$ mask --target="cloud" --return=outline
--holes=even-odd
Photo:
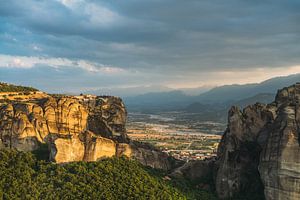
[[[124,72],[126,70],[124,70],[120,68],[110,66],[106,66],[102,64],[97,63],[93,63],[85,60],[72,60],[65,58],[57,58],[35,57],[17,56],[5,55],[1,55],[0,53],[0,68],[22,68],[26,69],[35,67],[40,65],[44,65],[58,69],[62,67],[69,67],[80,68],[88,72],[112,74]]]
[[[98,27],[104,27],[109,26],[115,23],[119,22],[123,20],[122,16],[121,16],[117,13],[102,5],[91,2],[89,2],[81,0],[58,0],[58,3],[59,2],[72,11],[72,14],[75,15],[80,16],[81,19],[85,19],[86,20],[80,22],[83,23],[87,23],[91,26]]]
[[[185,1],[177,0],[128,0],[124,1],[86,0],[51,0],[47,1],[31,0],[25,0],[21,3],[17,0],[9,1],[0,1],[0,53],[3,73],[7,73],[11,70],[26,70],[34,72],[41,65],[45,65],[53,69],[63,70],[67,67],[87,72],[85,79],[92,79],[92,73],[115,74],[123,74],[121,79],[99,83],[99,87],[108,83],[112,84],[140,86],[147,85],[155,80],[156,84],[172,86],[187,84],[187,80],[198,85],[202,85],[209,81],[213,84],[219,84],[222,75],[227,80],[221,80],[225,83],[240,81],[239,77],[224,76],[223,72],[231,72],[242,77],[244,72],[255,72],[261,68],[266,74],[278,70],[284,74],[284,70],[300,64],[300,13],[300,0],[255,0],[251,1],[231,0],[224,1],[220,0],[202,1],[196,0]],[[257,81],[255,73],[248,73],[253,76],[246,79]],[[82,83],[87,87],[97,87],[94,83],[90,85]],[[212,74],[222,74],[216,77]]]

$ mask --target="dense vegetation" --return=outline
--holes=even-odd
[[[38,90],[32,87],[19,86],[5,83],[1,83],[0,81],[0,92],[31,92],[38,91]]]
[[[193,199],[211,199],[214,197],[204,191],[196,194],[190,191],[191,190],[186,184],[182,190],[175,187],[172,182],[168,182],[163,180],[160,172],[154,171],[153,169],[145,168],[135,161],[131,161],[125,158],[114,158],[106,159],[100,162],[80,162],[61,165],[50,163],[42,160],[38,160],[32,153],[27,153],[8,150],[0,150],[0,198],[5,199],[112,199],[175,199],[177,200],[190,198]],[[187,192],[190,193],[188,197]]]

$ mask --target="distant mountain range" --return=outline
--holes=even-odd
[[[122,97],[122,98],[131,97],[150,94],[160,93],[167,93],[177,91],[177,90],[182,92],[182,94],[189,96],[196,96],[208,91],[214,87],[212,86],[205,86],[193,88],[185,88],[175,89],[159,85],[148,85],[150,86],[130,87],[124,87],[104,88],[100,88],[92,90],[88,90],[83,92],[84,94],[105,95],[110,95]]]
[[[214,88],[208,91],[195,96],[188,95],[180,90],[176,90],[164,92],[153,92],[135,96],[127,97],[123,98],[126,104],[130,111],[152,111],[177,110],[181,110],[186,109],[192,112],[191,105],[200,105],[200,107],[211,105],[221,107],[227,107],[231,105],[237,105],[243,107],[246,105],[257,102],[267,103],[272,101],[278,89],[290,85],[300,82],[300,74],[290,75],[291,76],[276,77],[259,83],[240,85],[226,85]],[[194,110],[197,111],[198,109],[194,106]]]
[[[260,83],[240,85],[227,85],[219,87],[214,88],[209,91],[198,96],[196,99],[201,102],[218,102],[231,101],[235,101],[247,98],[249,98],[258,94],[263,93],[276,94],[278,88],[282,88],[288,85],[291,85],[297,83],[295,82],[300,82],[300,74],[296,74],[294,75],[287,76],[281,77],[277,77],[270,79],[267,80]]]
[[[267,93],[262,93],[251,97],[244,99],[236,101],[232,101],[224,103],[205,104],[197,102],[189,105],[182,109],[182,111],[189,113],[197,113],[197,117],[199,120],[210,121],[226,122],[227,121],[228,111],[232,105],[235,105],[240,107],[241,108],[245,108],[246,106],[254,104],[258,102],[267,104],[273,101],[275,97],[275,94]]]
[[[226,112],[230,106],[235,105],[240,107],[243,108],[249,105],[254,104],[257,102],[264,103],[266,104],[271,102],[274,100],[275,96],[275,94],[267,93],[260,93],[262,94],[258,94],[249,98],[243,99],[238,101],[234,101],[226,103],[206,104],[205,104],[198,102],[193,103],[185,107],[184,110],[191,113],[197,113],[202,112],[215,111],[220,110],[225,108]]]
[[[125,87],[105,88],[100,88],[88,90],[83,92],[85,94],[104,95],[109,95],[118,96],[124,98],[124,97],[137,96],[143,94],[154,92],[160,92],[162,93],[172,91],[173,89],[171,88],[159,85],[150,85],[150,86],[130,87]]]

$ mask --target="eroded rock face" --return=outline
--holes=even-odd
[[[52,136],[51,140],[49,137],[50,151],[50,160],[59,163],[65,163],[79,161],[83,161],[85,156],[85,150],[84,141],[80,140],[78,135],[73,135],[75,136],[69,136],[64,138],[62,137]]]
[[[127,112],[124,104],[120,98],[116,97],[110,97],[102,96],[94,100],[94,102],[89,104],[89,108],[88,129],[93,132],[104,137],[108,137],[110,138],[117,137],[125,141],[127,137],[125,127],[127,116]]]
[[[51,144],[51,150],[50,159],[58,163],[63,163],[79,161],[97,161],[106,158],[115,156],[118,157],[125,156],[134,159],[138,161],[143,165],[148,166],[159,169],[163,169],[167,170],[171,167],[168,155],[160,151],[153,149],[145,148],[135,144],[136,143],[120,143],[116,141],[106,138],[97,135],[90,131],[86,131],[77,135],[67,136],[59,136],[61,137],[53,136],[49,140]]]
[[[219,198],[223,199],[232,197],[238,193],[248,191],[254,188],[253,192],[256,191],[255,187],[259,186],[262,182],[266,199],[300,199],[300,148],[299,143],[300,123],[300,112],[299,108],[300,94],[300,83],[296,85],[286,88],[278,92],[275,102],[268,105],[258,104],[246,107],[242,112],[236,107],[230,108],[228,120],[228,127],[223,136],[219,145],[217,162],[215,163],[216,169],[216,188]]]
[[[74,99],[68,98],[55,99],[53,98],[49,98],[38,103],[14,103],[1,106],[0,111],[0,135],[3,143],[6,147],[15,148],[24,151],[31,151],[36,149],[39,147],[38,143],[45,143],[48,135],[75,135],[85,130],[87,126],[87,121],[88,113],[86,109]]]
[[[116,155],[116,143],[112,140],[98,136],[88,130],[77,135],[73,135],[66,137],[62,137],[54,138],[55,136],[51,138],[51,155],[50,159],[58,163],[62,163],[80,161],[96,161],[107,157],[111,157]]]
[[[122,138],[126,138],[125,126],[126,118],[126,109],[121,99],[114,97],[96,97],[92,100],[87,101],[93,101],[96,103],[86,105],[83,102],[76,98],[71,97],[55,98],[50,97],[34,103],[26,102],[9,103],[0,107],[0,134],[3,144],[8,147],[31,151],[38,148],[38,143],[42,143],[47,142],[47,136],[52,135],[67,135],[72,136],[77,135],[87,130],[93,131],[96,135],[105,137],[114,138],[114,136],[122,136]]]
[[[300,128],[300,83],[289,88],[285,88],[278,92],[276,99],[277,110],[278,116],[270,128],[268,140],[262,152],[259,167],[260,174],[265,187],[265,195],[266,199],[300,199],[300,144],[299,140]]]
[[[272,122],[274,116],[268,109],[267,105],[259,104],[254,104],[256,105],[246,107],[242,112],[236,107],[232,107],[229,112],[228,121],[228,126],[219,145],[218,152],[218,159],[216,163],[218,168],[216,178],[216,188],[219,198],[225,198],[232,197],[236,194],[245,190],[249,187],[253,187],[249,181],[250,176],[257,175],[257,167],[259,160],[260,147],[257,142],[256,142],[261,129],[268,123]]]
[[[44,117],[48,126],[49,133],[45,135],[51,134],[70,135],[75,135],[85,130],[87,126],[88,111],[84,106],[79,103],[76,99],[68,98],[62,98],[58,100],[52,98],[48,98],[46,102],[41,105],[44,111]]]
[[[83,96],[55,97],[50,97],[33,101],[23,102],[13,102],[0,106],[0,148],[14,148],[21,151],[32,151],[40,148],[42,143],[48,144],[50,152],[50,159],[58,163],[62,163],[80,161],[96,161],[107,157],[118,156],[125,156],[136,159],[145,165],[157,168],[165,169],[169,169],[170,165],[167,159],[167,155],[157,150],[149,148],[144,148],[129,141],[126,134],[125,126],[127,114],[125,106],[119,97],[101,96],[81,95]]]

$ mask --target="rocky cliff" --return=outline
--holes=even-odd
[[[50,157],[51,160],[59,163],[65,162],[82,161],[95,161],[106,157],[119,156],[125,156],[134,158],[138,160],[143,164],[158,168],[169,169],[169,162],[165,159],[165,154],[158,151],[141,148],[130,141],[127,136],[125,126],[127,115],[125,106],[120,98],[108,96],[95,96],[84,95],[80,96],[50,97],[25,101],[12,101],[4,103],[0,106],[0,148],[14,148],[21,151],[29,151],[38,150],[44,144],[49,145]]]
[[[274,121],[268,130],[268,137],[260,157],[259,170],[263,182],[265,187],[265,195],[266,199],[300,199],[300,84],[296,84],[296,85],[280,90],[277,95],[275,102],[277,109],[277,115]]]
[[[269,200],[274,199],[300,199],[300,121],[300,83],[278,91],[275,102],[268,105],[258,103],[247,107],[242,111],[233,106],[229,112],[228,121],[228,126],[219,145],[217,160],[215,164],[215,180],[216,188],[219,198],[223,199],[233,197],[239,193],[252,193],[253,195],[263,187],[265,198]]]

